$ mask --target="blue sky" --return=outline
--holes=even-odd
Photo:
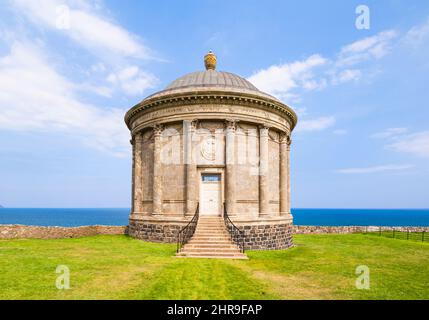
[[[218,69],[236,73],[252,81],[257,87],[274,95],[293,107],[299,115],[299,124],[293,135],[292,162],[292,207],[395,208],[429,208],[429,3],[424,1],[329,1],[329,5],[316,1],[97,1],[70,0],[16,1],[1,0],[0,13],[0,204],[10,207],[128,207],[130,200],[130,155],[129,134],[123,122],[123,114],[128,108],[183,74],[203,68],[203,56],[210,48],[218,55]],[[355,27],[356,6],[366,4],[370,11],[370,29],[361,31]]]

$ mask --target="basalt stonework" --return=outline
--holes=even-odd
[[[274,250],[285,249],[289,248],[293,246],[292,231],[292,224],[267,224],[263,225],[241,225],[237,227],[244,233],[244,246],[246,250]]]
[[[134,220],[130,220],[128,234],[132,237],[138,239],[152,242],[169,243],[176,243],[178,234],[181,228],[182,228],[187,224],[181,223],[151,223],[146,221]]]

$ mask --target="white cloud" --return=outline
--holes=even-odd
[[[118,55],[143,59],[152,58],[151,50],[142,44],[138,38],[114,22],[97,13],[95,8],[85,1],[37,0],[39,1],[18,0],[14,0],[10,3],[29,19],[36,23],[60,32],[74,41],[99,55],[105,53],[112,53]],[[68,15],[69,27],[62,29],[58,28],[58,23],[66,14]],[[68,7],[67,13],[59,9],[64,5]]]
[[[380,139],[384,139],[396,137],[398,135],[406,133],[409,130],[406,128],[401,127],[397,128],[389,128],[383,131],[371,135],[372,138]]]
[[[99,108],[93,105],[81,102],[75,95],[76,85],[65,78],[53,69],[52,64],[39,48],[27,43],[16,42],[12,45],[10,53],[0,59],[0,130],[7,130],[44,131],[69,133],[80,138],[87,144],[99,149],[104,150],[119,156],[128,154],[129,148],[128,144],[129,136],[128,132],[123,121],[124,110],[118,109]]]
[[[326,85],[322,79],[318,81],[314,79],[313,70],[326,64],[327,60],[319,55],[313,55],[306,59],[287,64],[275,65],[271,66],[266,69],[260,70],[247,79],[261,90],[272,94],[281,98],[288,94],[293,88],[302,87],[309,89],[315,89],[324,87]]]
[[[333,85],[336,85],[352,81],[357,81],[361,78],[362,74],[361,70],[353,69],[347,69],[342,71],[341,71],[336,74],[333,75],[331,81]]]
[[[78,47],[90,52],[97,61],[87,68],[91,76],[88,83],[84,82],[79,85],[79,89],[91,92],[104,97],[111,97],[115,92],[124,93],[128,95],[141,95],[145,90],[155,87],[159,80],[152,74],[136,65],[137,61],[147,59],[155,59],[152,50],[145,46],[140,38],[125,29],[106,16],[101,9],[101,2],[90,2],[78,0],[43,0],[37,1],[15,0],[9,2],[20,16],[24,15],[27,19],[39,28],[57,33],[72,40]],[[64,15],[68,16],[65,28],[58,28],[58,23],[64,20]],[[112,81],[105,81],[113,77],[117,77]]]
[[[397,35],[396,31],[391,30],[387,30],[379,33],[373,36],[362,39],[345,46],[341,49],[336,63],[339,66],[349,65],[353,65],[367,60],[374,59],[379,59],[389,53],[391,49],[392,41]]]
[[[121,70],[116,73],[110,73],[107,78],[109,82],[120,86],[125,92],[132,95],[141,94],[146,90],[155,86],[158,81],[156,77],[142,70],[137,66],[128,66]]]
[[[356,168],[352,168],[340,169],[336,171],[336,172],[344,174],[360,174],[375,173],[389,171],[402,171],[410,169],[414,167],[413,165],[406,164],[404,165],[384,165],[368,167]]]
[[[404,38],[404,42],[414,47],[420,46],[420,45],[424,43],[428,43],[429,37],[429,18],[427,18],[425,22],[421,25],[415,26],[408,31]]]
[[[395,139],[397,140],[386,147],[395,151],[400,152],[408,153],[423,157],[429,157],[429,131],[421,131],[423,132],[412,133],[414,134],[404,135]]]
[[[319,54],[312,55],[306,59],[278,65],[273,65],[258,71],[247,79],[257,87],[283,100],[291,99],[293,103],[299,100],[300,95],[295,91],[306,90],[321,90],[331,85],[338,85],[353,81],[356,82],[362,78],[363,74],[362,70],[355,67],[350,69],[350,66],[359,64],[372,59],[379,59],[389,53],[392,45],[392,41],[397,35],[395,31],[389,30],[377,34],[371,37],[365,38],[342,47],[334,58],[329,59]]]
[[[296,132],[313,131],[320,131],[328,128],[333,126],[335,123],[335,117],[331,116],[326,116],[328,117],[320,117],[315,119],[305,120],[299,121],[295,130]]]

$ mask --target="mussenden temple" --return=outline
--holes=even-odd
[[[204,58],[205,70],[187,74],[175,80],[163,90],[149,96],[128,111],[125,116],[125,121],[131,132],[133,151],[132,180],[132,208],[129,220],[129,233],[132,237],[151,241],[171,243],[178,242],[178,255],[192,257],[206,257],[245,258],[244,249],[261,250],[284,249],[292,246],[292,217],[290,207],[290,157],[291,133],[297,122],[297,116],[291,108],[274,97],[260,91],[248,81],[235,74],[216,70],[216,56],[210,51]]]

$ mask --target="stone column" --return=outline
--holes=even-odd
[[[290,178],[290,147],[292,142],[290,134],[287,137],[287,141],[286,145],[287,145],[286,149],[287,155],[286,161],[287,173],[287,213],[290,214],[291,214],[291,190],[290,185],[291,187]]]
[[[161,136],[163,129],[163,125],[155,125],[154,129],[154,147],[153,180],[153,210],[152,215],[158,215],[162,214],[162,193],[163,189],[162,180],[162,174],[161,151]]]
[[[235,187],[236,183],[235,162],[235,142],[236,120],[226,120],[226,150],[225,154],[226,170],[226,182],[225,193],[226,207],[228,215],[232,215],[236,214],[236,210],[235,206],[236,202],[236,196]]]
[[[282,216],[286,215],[290,213],[290,207],[289,202],[290,194],[289,167],[289,154],[290,138],[287,133],[280,133],[280,161],[279,165],[280,175],[279,179],[280,201],[280,215]]]
[[[141,213],[143,209],[142,207],[143,203],[142,176],[142,143],[143,141],[142,132],[137,132],[132,140],[133,150],[133,204],[132,213]]]
[[[196,129],[197,123],[196,119],[193,121],[184,121],[183,126],[185,145],[184,155],[186,175],[186,201],[185,216],[193,216],[196,210],[197,196],[197,168],[193,152],[193,141]]]
[[[269,215],[268,180],[268,167],[269,153],[268,134],[269,128],[262,124],[259,128],[259,139],[260,137],[259,146],[259,207],[259,214],[261,217]]]
[[[131,137],[130,141],[129,141],[132,147],[132,172],[131,183],[132,181],[131,190],[131,214],[133,214],[135,210],[135,203],[134,205],[135,199],[135,150],[136,152],[135,147],[134,136]]]

